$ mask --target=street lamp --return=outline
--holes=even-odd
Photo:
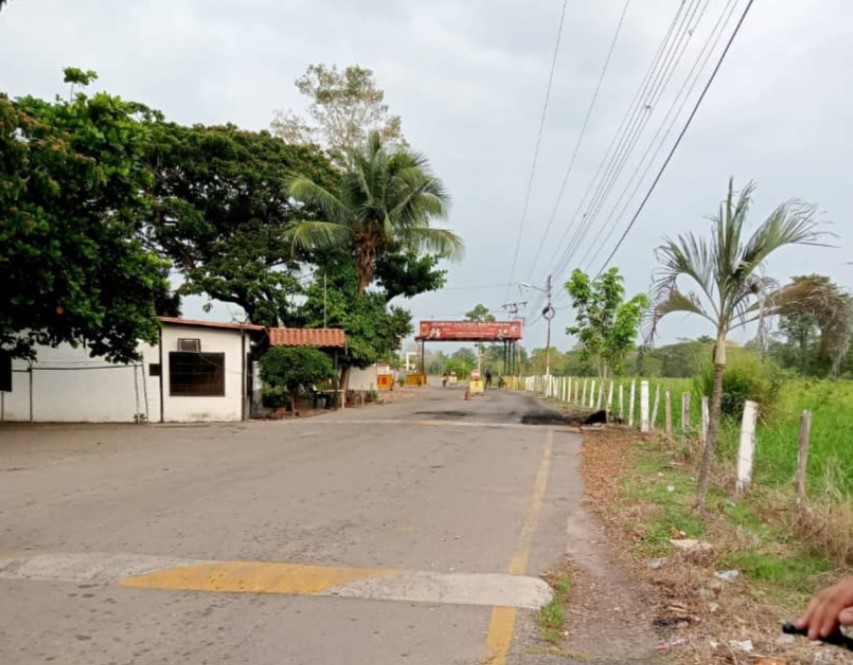
[[[552,276],[548,275],[545,288],[532,285],[526,282],[520,282],[520,288],[531,288],[545,293],[547,297],[547,303],[541,313],[542,317],[547,321],[546,362],[546,376],[550,377],[551,373],[551,356],[550,352],[551,330],[551,322],[555,315],[555,310],[552,304]]]

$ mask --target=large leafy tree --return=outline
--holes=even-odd
[[[145,119],[152,114],[144,107],[101,92],[90,97],[77,92],[70,100],[49,102],[27,96],[13,101],[0,94],[0,271],[3,286],[0,290],[0,349],[17,357],[35,357],[35,344],[85,344],[93,356],[100,355],[119,362],[136,359],[139,340],[154,342],[157,338],[156,302],[167,300],[166,263],[144,248],[139,236],[144,221],[151,214],[147,194],[151,181],[143,159],[148,138]],[[94,77],[70,68],[66,73],[67,83],[84,84]]]
[[[290,228],[290,237],[295,246],[303,249],[320,248],[335,248],[344,250],[354,257],[358,276],[358,295],[363,294],[374,278],[378,261],[396,249],[417,254],[434,253],[444,257],[461,256],[463,244],[459,237],[450,230],[431,227],[432,220],[446,215],[449,198],[442,183],[431,171],[425,157],[408,150],[390,151],[379,134],[374,131],[363,148],[349,150],[347,166],[341,174],[337,187],[330,187],[305,172],[291,180],[289,194],[310,209],[317,208],[322,216],[322,220],[305,220],[294,222]]]
[[[299,92],[310,100],[308,111],[309,119],[305,119],[292,111],[278,112],[272,124],[273,132],[289,143],[318,143],[329,149],[330,153],[337,159],[343,158],[348,151],[364,144],[370,132],[375,131],[387,142],[401,148],[407,145],[402,134],[400,117],[390,114],[388,107],[384,102],[384,92],[377,86],[372,70],[355,65],[340,70],[334,65],[330,67],[323,64],[311,64],[303,76],[296,80],[295,84]]]
[[[782,307],[803,300],[802,289],[778,289],[774,281],[761,274],[761,268],[771,254],[788,245],[816,245],[822,238],[814,218],[814,207],[797,202],[780,204],[749,238],[745,236],[745,227],[755,185],[749,183],[738,195],[730,179],[727,196],[712,219],[710,238],[687,233],[667,241],[657,249],[659,267],[654,288],[654,323],[670,313],[679,312],[695,314],[707,320],[715,330],[713,353],[714,373],[709,424],[699,474],[696,502],[697,509],[704,509],[720,420],[723,380],[726,364],[726,339],[732,329],[753,322],[759,322]],[[697,290],[684,290],[679,282],[688,279]]]
[[[853,331],[853,298],[825,276],[813,274],[793,278],[787,290],[800,293],[800,298],[791,303],[784,303],[779,309],[780,320],[779,327],[787,342],[786,359],[802,373],[820,373],[837,375],[849,348]]]
[[[634,349],[643,315],[649,304],[646,294],[638,294],[626,301],[625,296],[624,280],[617,268],[612,268],[593,280],[580,269],[575,269],[565,286],[575,310],[576,324],[567,328],[567,333],[577,337],[579,342],[578,350],[583,360],[593,360],[601,377],[606,377],[613,371],[620,372],[626,355]]]
[[[362,294],[358,293],[359,278],[354,263],[344,255],[340,255],[338,262],[330,261],[323,268],[324,276],[313,281],[305,290],[306,299],[299,311],[299,324],[311,328],[324,327],[341,328],[346,332],[347,346],[339,358],[341,369],[340,385],[347,387],[350,368],[364,368],[376,362],[387,362],[396,355],[404,338],[413,331],[410,313],[402,308],[388,305],[388,296],[379,290]]]
[[[269,133],[242,130],[230,125],[207,127],[199,125],[189,127],[159,122],[153,129],[147,158],[155,177],[152,188],[155,207],[149,234],[150,245],[166,254],[183,277],[182,293],[206,294],[211,298],[240,305],[252,322],[270,325],[289,322],[294,315],[294,296],[301,293],[298,259],[286,230],[297,219],[311,216],[311,208],[295,205],[287,192],[287,179],[295,172],[303,173],[321,186],[332,187],[336,181],[332,166],[316,147],[288,145]]]

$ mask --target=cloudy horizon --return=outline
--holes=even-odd
[[[277,108],[304,112],[305,102],[292,83],[312,62],[372,68],[392,113],[402,116],[403,132],[413,147],[425,153],[453,196],[449,225],[463,236],[467,247],[465,261],[449,265],[447,289],[403,302],[414,318],[460,318],[478,302],[500,314],[503,303],[521,300],[537,303],[537,292],[508,286],[562,3],[555,0],[522,7],[521,3],[441,0],[428,6],[408,0],[313,1],[150,0],[134,3],[45,0],[12,0],[0,14],[0,89],[12,96],[68,94],[60,71],[67,65],[98,71],[95,88],[148,104],[178,123],[233,124],[252,130],[268,129]],[[751,220],[758,224],[778,203],[795,198],[816,204],[837,248],[787,248],[771,259],[766,272],[783,282],[798,274],[824,273],[845,288],[853,286],[850,227],[853,174],[847,166],[853,96],[845,90],[845,66],[853,46],[853,8],[834,0],[816,6],[786,0],[755,4],[672,163],[612,263],[624,273],[628,295],[648,290],[655,265],[653,250],[665,236],[685,230],[703,231],[723,196],[730,176],[739,188],[752,179],[758,184]],[[513,283],[544,285],[571,219],[682,0],[660,0],[650,7],[631,2],[565,194],[547,235],[548,221],[625,1],[569,0],[541,147]],[[630,178],[721,12],[732,3],[738,16],[747,0],[704,0],[691,22],[684,55],[662,100],[646,109],[650,122],[591,230],[570,262],[553,276],[558,291],[575,265],[596,272],[630,218],[675,137],[672,133],[634,196]],[[703,322],[678,316],[661,327],[661,342],[711,333]],[[571,319],[566,296],[559,297],[553,344],[566,351],[573,343],[563,331]],[[228,318],[239,308],[221,306],[204,315],[199,298],[186,301],[185,316]],[[545,326],[540,319],[526,333],[527,348],[544,346]],[[624,206],[626,213],[610,232],[605,220]]]

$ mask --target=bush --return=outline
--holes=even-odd
[[[739,420],[742,416],[745,400],[756,401],[760,406],[759,412],[763,421],[771,419],[778,406],[780,391],[786,375],[779,365],[770,360],[761,358],[758,354],[742,349],[729,349],[726,367],[723,380],[723,391],[721,408],[722,416]],[[710,397],[712,393],[713,383],[713,364],[708,360],[702,372],[697,378],[695,383],[701,393]]]
[[[315,348],[303,347],[288,348],[284,347],[272,347],[260,358],[260,376],[269,389],[266,393],[271,393],[287,391],[290,395],[291,408],[295,414],[296,393],[300,385],[307,386],[335,376],[332,362],[328,355]]]

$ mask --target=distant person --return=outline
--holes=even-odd
[[[491,388],[492,382],[492,375],[491,371],[487,368],[485,375],[485,387],[486,389]]]
[[[504,379],[502,375],[500,373],[498,376],[498,386],[499,390],[504,388],[506,384]]]
[[[442,376],[442,388],[446,388],[449,378],[448,372],[444,372]]]
[[[808,637],[813,640],[829,636],[836,632],[840,626],[847,627],[853,627],[853,576],[849,576],[834,585],[819,592],[812,599],[803,615],[796,623],[797,627],[808,631]]]

